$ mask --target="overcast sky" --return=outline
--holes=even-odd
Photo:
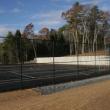
[[[57,28],[63,25],[65,22],[61,17],[61,13],[66,10],[70,8],[77,0],[0,0],[0,35],[4,35],[7,31],[16,31],[14,30],[19,29],[23,30],[24,26],[27,24],[32,22],[35,26],[35,30],[36,32],[43,27],[53,28]],[[101,9],[106,10],[110,10],[110,0],[79,0],[80,3],[87,4],[91,4],[98,5]]]

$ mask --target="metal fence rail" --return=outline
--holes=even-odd
[[[16,89],[37,87],[47,85],[53,85],[54,87],[54,84],[61,83],[78,80],[105,75],[109,74],[110,70],[110,46],[102,44],[95,44],[94,48],[93,49],[93,44],[83,43],[69,42],[42,40],[31,39],[27,39],[21,38],[23,39],[17,39],[11,43],[7,44],[6,43],[6,38],[0,38],[0,91],[4,91]]]

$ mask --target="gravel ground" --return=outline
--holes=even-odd
[[[67,90],[53,94],[47,95],[40,95],[40,93],[29,89],[29,90],[16,91],[3,93],[0,93],[0,110],[110,110],[110,80],[105,80],[107,81],[96,82],[98,83],[91,84],[84,86],[79,87]]]

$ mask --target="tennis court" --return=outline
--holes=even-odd
[[[100,70],[98,66],[77,65],[55,64],[56,65],[50,64],[26,64],[20,65],[22,64],[17,64],[15,65],[1,65],[0,68],[0,87],[1,91],[7,89],[5,90],[12,88],[10,89],[20,88],[22,83],[23,88],[28,87],[34,87],[47,85],[51,85],[53,84],[65,82],[78,80],[88,78],[95,77],[97,76],[109,74],[109,68],[101,65]]]
[[[100,47],[101,53],[96,52],[98,51],[90,52],[91,46],[90,46],[89,49],[87,48],[85,53],[81,54],[81,48],[82,44],[77,44],[77,50],[75,50],[74,45],[67,43],[56,42],[50,41],[41,41],[35,40],[32,43],[32,39],[16,39],[14,44],[10,44],[9,47],[4,47],[4,41],[1,37],[2,41],[1,39],[0,63],[0,91],[13,89],[24,88],[29,88],[42,86],[47,85],[54,85],[54,84],[66,82],[79,80],[87,78],[95,77],[97,76],[109,74],[110,67],[109,66],[110,61],[109,60],[109,55],[106,55],[106,51],[104,50],[104,46]],[[28,46],[22,45],[22,43],[27,44],[28,44]],[[85,47],[89,46],[88,44],[85,44]],[[73,46],[73,48],[69,49],[71,48],[68,46]],[[72,49],[73,49],[70,53],[68,52]]]

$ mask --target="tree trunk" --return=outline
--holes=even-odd
[[[37,58],[36,49],[34,45],[34,40],[32,40],[32,44],[34,52],[35,58]]]
[[[97,51],[96,50],[96,46],[95,48],[97,40],[97,35],[98,33],[96,29],[95,30],[94,34],[93,47],[93,52]]]

